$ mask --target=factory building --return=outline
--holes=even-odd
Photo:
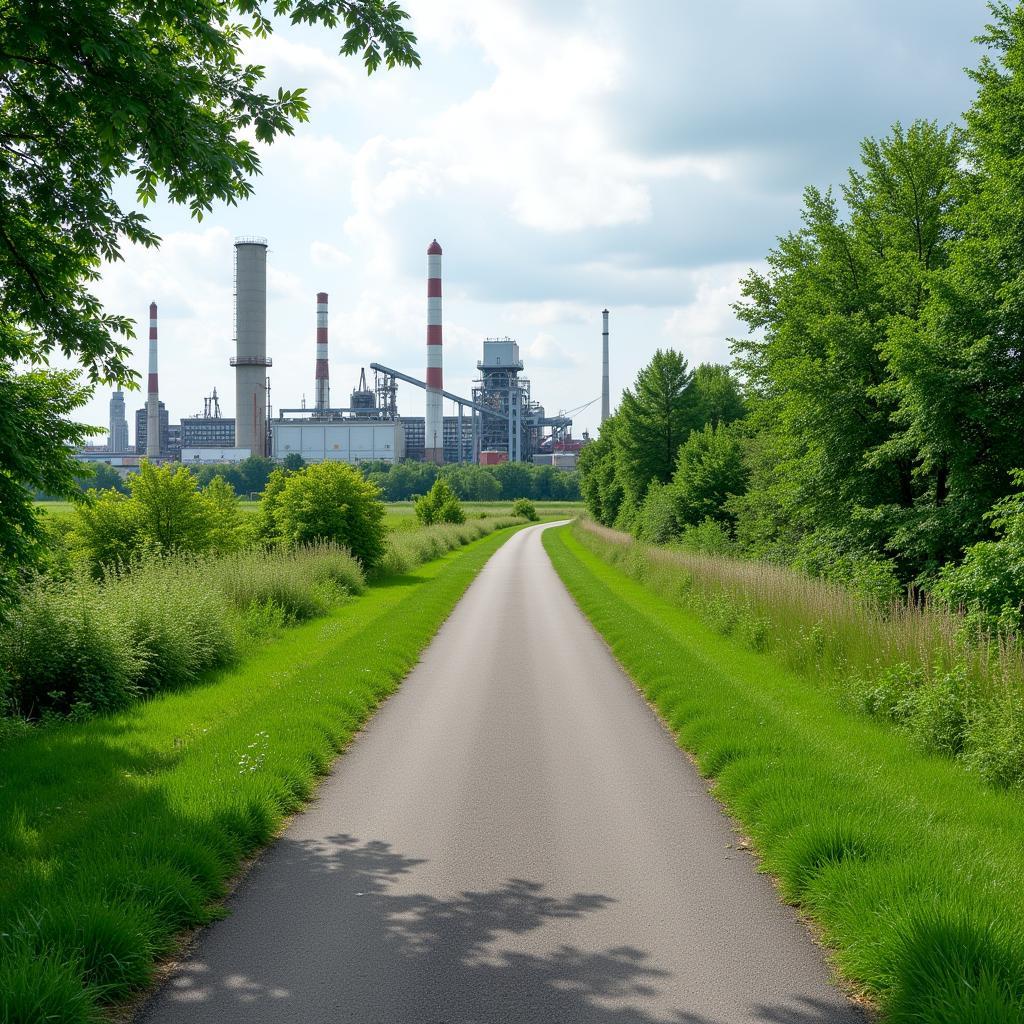
[[[444,416],[442,420],[443,424],[443,463],[473,462],[472,432],[469,417],[463,416],[461,435],[462,439],[462,450],[460,455],[459,446],[459,416]],[[404,432],[406,458],[416,461],[425,461],[425,417],[403,417],[399,421]]]
[[[282,460],[290,454],[297,453],[307,462],[339,461],[353,463],[376,461],[396,463],[405,457],[404,433],[400,424],[393,421],[363,420],[356,417],[329,419],[312,417],[305,421],[294,414],[302,410],[282,410],[283,414],[292,413],[287,419],[283,417],[271,421],[274,459]]]
[[[508,337],[486,338],[469,399],[443,390],[442,248],[435,238],[427,248],[426,369],[424,381],[373,362],[374,384],[370,388],[363,373],[346,406],[330,406],[327,292],[315,292],[314,402],[311,408],[285,408],[272,415],[268,371],[273,362],[267,355],[267,239],[241,237],[234,242],[234,354],[229,361],[235,373],[235,417],[222,417],[216,391],[205,401],[204,412],[170,424],[166,406],[159,399],[156,302],[150,304],[149,369],[146,407],[135,413],[135,454],[166,459],[186,456],[189,462],[237,461],[250,455],[269,455],[279,460],[298,453],[305,461],[396,462],[406,458],[436,463],[526,461],[563,467],[573,461],[565,453],[579,451],[580,442],[571,437],[572,420],[567,415],[548,417],[543,406],[533,399],[517,341]],[[122,392],[115,392],[110,403],[109,453],[129,449]],[[423,415],[399,416],[397,394],[400,381],[423,391],[416,405]],[[602,362],[603,412],[608,406],[608,311],[604,310]]]
[[[115,390],[112,395],[109,405],[109,426],[107,450],[110,454],[125,454],[129,452],[129,433],[124,396],[122,390]]]
[[[219,417],[190,417],[182,419],[180,426],[182,448],[209,448],[230,449],[235,447],[235,418]]]
[[[216,449],[229,450],[235,447],[235,418],[222,416],[217,390],[214,388],[211,394],[205,398],[203,412],[192,417],[183,418],[181,422],[181,449]]]
[[[406,457],[405,435],[396,418],[381,416],[375,392],[368,387],[364,370],[347,407],[329,408],[328,333],[328,294],[321,292],[316,295],[316,400],[313,409],[280,409],[277,417],[270,421],[272,458],[280,460],[297,453],[307,462],[339,461],[353,463],[376,461],[396,463]]]

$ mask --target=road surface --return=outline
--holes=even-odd
[[[397,694],[384,705],[282,838],[267,851],[230,899],[230,916],[210,927],[140,1017],[148,1024],[613,1024],[783,1022],[790,1024],[855,1024],[864,1018],[831,984],[822,955],[748,855],[733,849],[737,838],[706,788],[577,608],[549,564],[538,527],[514,535],[485,567]]]

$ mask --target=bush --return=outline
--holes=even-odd
[[[535,522],[539,520],[539,516],[533,503],[529,499],[523,498],[517,498],[512,505],[512,515],[527,519],[528,521]]]
[[[417,499],[415,503],[415,513],[421,524],[426,526],[446,523],[451,524],[461,524],[465,522],[465,514],[458,497],[444,478],[439,476],[427,494]]]
[[[324,541],[343,546],[366,568],[372,567],[384,554],[386,534],[384,522],[385,508],[381,501],[379,488],[367,481],[357,469],[344,463],[325,462],[309,466],[277,483],[268,511],[280,542],[290,546],[303,546]]]
[[[996,541],[981,541],[967,549],[962,564],[944,566],[932,591],[932,597],[953,608],[959,608],[969,613],[970,623],[974,630],[982,632],[1020,632],[1024,621],[1024,490],[996,503],[986,517],[999,537]],[[1012,476],[1018,488],[1024,485],[1024,471],[1016,471]]]
[[[127,567],[147,552],[171,553],[212,551],[219,553],[237,549],[242,544],[242,518],[237,498],[231,486],[218,476],[213,477],[203,493],[197,490],[195,477],[184,467],[155,466],[147,461],[129,481],[130,498],[114,491],[88,492],[86,501],[79,507],[74,536],[96,574]]]
[[[735,555],[736,546],[723,526],[720,522],[711,518],[707,518],[697,525],[687,526],[682,532],[679,539],[680,546],[691,551],[717,555]]]
[[[151,559],[133,566],[131,571],[108,577],[102,596],[103,603],[127,629],[143,665],[138,685],[145,692],[154,692],[190,683],[208,669],[228,663],[235,655],[235,643],[229,609],[217,591],[209,586],[209,575],[205,566],[188,556],[169,559]]]
[[[127,497],[115,491],[88,491],[84,501],[78,508],[72,540],[84,553],[95,573],[131,562],[145,546],[137,506]]]
[[[27,588],[0,632],[0,665],[6,681],[7,697],[17,714],[31,719],[51,714],[83,714],[114,711],[129,704],[139,694],[139,681],[145,666],[126,624],[104,600],[100,587],[84,579],[61,585],[39,582]]]

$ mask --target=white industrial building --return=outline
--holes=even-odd
[[[313,420],[276,419],[271,421],[272,453],[275,459],[282,460],[290,454],[297,453],[307,462],[337,461],[355,463],[371,461],[399,462],[405,455],[405,438],[402,426],[395,421]]]

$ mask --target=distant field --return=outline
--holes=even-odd
[[[392,530],[412,529],[417,525],[412,502],[387,503],[386,525]],[[535,506],[542,519],[576,518],[582,510],[582,503],[547,501],[536,501]],[[463,506],[468,519],[510,515],[512,501],[502,502],[464,502]],[[35,503],[37,507],[54,516],[70,515],[74,507],[73,502],[47,501]],[[241,501],[241,507],[244,513],[253,514],[259,506],[259,502]]]

